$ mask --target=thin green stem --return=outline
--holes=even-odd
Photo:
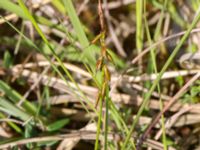
[[[136,0],[136,46],[138,55],[140,54],[143,46],[143,34],[142,21],[143,5],[143,0]],[[139,63],[139,71],[141,74],[142,70],[142,59],[140,59],[138,63]]]
[[[104,127],[104,150],[107,150],[108,146],[107,148],[108,142],[108,124],[109,114],[108,116],[109,110],[109,99],[110,101],[109,94],[109,87],[107,87],[106,92],[106,100],[105,105],[106,103],[105,107],[106,105],[105,109],[106,107],[105,114],[105,119],[104,124],[105,122]]]
[[[161,30],[161,28],[164,16],[164,10],[166,9],[167,1],[168,0],[165,0],[164,3],[160,17],[160,18],[156,27],[155,33],[154,35],[154,39],[155,41],[159,38]],[[163,114],[161,119],[162,123],[161,122],[163,134],[162,136],[164,148],[166,150],[167,146],[166,140],[165,129],[165,123],[164,121],[165,119]],[[152,48],[150,51],[151,59],[153,63],[154,72],[157,73],[158,73],[157,69],[156,58],[155,52],[155,48]],[[146,17],[144,19],[145,23],[145,27],[147,35],[147,37],[149,44],[150,48],[152,45],[152,40],[151,38],[149,29]],[[160,109],[162,112],[163,107],[163,103],[161,98],[159,98]],[[161,92],[160,84],[158,82],[157,88],[159,95]],[[144,0],[144,13],[146,13],[146,0]]]
[[[102,120],[101,122],[102,118],[102,114],[103,102],[103,98],[100,98],[100,108],[98,118],[97,130],[96,137],[95,146],[95,150],[98,150],[99,146],[99,140],[101,128]]]

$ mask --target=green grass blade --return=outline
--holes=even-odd
[[[0,110],[6,113],[8,113],[8,114],[21,119],[24,121],[27,121],[30,117],[31,119],[31,115],[28,114],[18,108],[7,100],[4,99],[0,97]]]
[[[142,38],[142,22],[143,18],[142,20],[143,16],[142,18],[143,10],[143,0],[136,0],[136,46],[138,51],[138,55],[141,51],[143,46],[142,42],[143,44],[142,40],[143,36]]]
[[[63,14],[67,13],[66,12],[65,9],[60,1],[61,0],[52,0],[51,2],[57,9],[59,11]]]
[[[62,0],[69,16],[71,22],[73,26],[79,41],[82,47],[83,48],[87,48],[84,50],[83,57],[84,60],[84,56],[86,58],[89,63],[90,61],[90,66],[93,70],[94,69],[96,60],[95,61],[94,53],[94,49],[92,45],[90,46],[89,47],[90,43],[88,40],[84,31],[81,23],[76,13],[75,9],[71,0]]]
[[[175,6],[172,1],[169,1],[168,4],[168,10],[170,14],[170,15],[175,22],[179,25],[184,28],[186,28],[188,25],[182,18],[179,14],[176,7]]]
[[[59,120],[58,120],[52,123],[47,126],[47,131],[51,131],[50,132],[59,130],[60,129],[69,123],[70,120],[67,118]]]
[[[7,1],[0,1],[0,8],[4,9],[15,14],[20,17],[26,20],[29,18],[27,16],[23,11],[18,5],[14,3],[9,0],[5,0]],[[45,18],[40,16],[34,16],[39,23],[46,25],[50,27],[54,27],[62,31],[65,30],[59,26],[52,23],[52,22]]]
[[[27,17],[21,9],[21,8],[9,0],[2,1],[2,0],[0,2],[0,8],[2,8],[8,11],[15,13],[16,15],[21,17],[25,19],[29,19]]]
[[[23,132],[20,127],[17,127],[19,126],[14,123],[9,121],[8,120],[7,124],[18,133],[23,134]],[[0,113],[0,118],[4,118],[3,119],[7,117],[2,113]]]
[[[18,92],[13,89],[7,84],[4,81],[0,80],[0,90],[5,93],[6,97],[7,95],[9,99],[12,100],[13,103],[17,103],[24,98],[18,93]],[[36,112],[37,108],[31,103],[27,100],[24,100],[24,101],[22,105],[23,108],[28,112],[34,115]]]
[[[48,40],[47,39],[39,27],[35,20],[30,13],[22,1],[23,0],[18,0],[18,2],[23,11],[26,15],[27,17],[32,23],[39,34],[46,44],[47,42],[48,44]]]

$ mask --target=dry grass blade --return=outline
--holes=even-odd
[[[175,34],[169,36],[164,38],[153,44],[149,47],[145,49],[137,56],[132,60],[132,64],[134,64],[146,54],[153,48],[163,43],[164,42],[168,41],[169,40],[173,40],[173,39],[181,36],[185,34],[187,32],[185,31]],[[190,33],[192,33],[190,34],[200,32],[200,29],[199,28],[195,28],[197,29],[193,29]]]
[[[138,76],[133,76],[123,75],[121,78],[122,81],[121,82],[134,83],[149,81],[149,80],[151,81],[156,80],[159,74],[158,73],[154,73],[149,75],[145,74]],[[200,70],[196,69],[191,69],[193,70],[187,70],[171,71],[166,71],[161,78],[161,80],[173,78],[175,78],[179,76],[184,76],[193,75],[199,72],[200,72]],[[116,82],[120,79],[117,77],[113,77],[112,80],[112,82]]]
[[[68,85],[67,86],[66,82],[61,79],[53,77],[50,77],[46,75],[42,75],[44,76],[41,76],[41,78],[40,82],[44,84],[57,89],[64,92],[68,91],[71,92],[70,88],[75,89],[76,89],[76,84],[75,86],[73,82],[68,81]],[[29,81],[32,82],[38,81],[38,79],[40,76],[40,74],[36,72],[33,72],[26,69],[24,69],[20,72],[21,74],[21,76],[28,78]],[[97,89],[93,87],[88,86],[79,84],[79,87],[85,92],[89,95],[95,95],[93,94],[97,93]],[[19,73],[19,70],[17,68],[13,68],[11,71],[12,74],[14,75]]]

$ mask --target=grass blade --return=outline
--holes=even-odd
[[[13,89],[7,84],[4,81],[0,80],[0,90],[5,93],[6,97],[7,95],[11,101],[12,100],[13,103],[18,103],[19,101],[23,99],[23,98],[18,92]],[[23,104],[22,105],[25,110],[30,113],[34,115],[35,113],[36,115],[37,109],[32,103],[31,104],[28,100],[24,100]]]
[[[30,117],[31,119],[31,115],[28,114],[18,108],[7,100],[4,99],[0,97],[0,110],[6,113],[8,113],[8,114],[21,119],[24,121],[27,121]]]
[[[86,58],[89,63],[91,68],[94,70],[95,66],[95,62],[96,62],[94,55],[94,46],[90,45],[89,47],[90,43],[88,40],[84,31],[81,23],[76,13],[75,9],[71,0],[62,0],[69,16],[71,22],[77,35],[79,41],[82,47],[82,48],[86,48],[83,54],[83,59]]]

